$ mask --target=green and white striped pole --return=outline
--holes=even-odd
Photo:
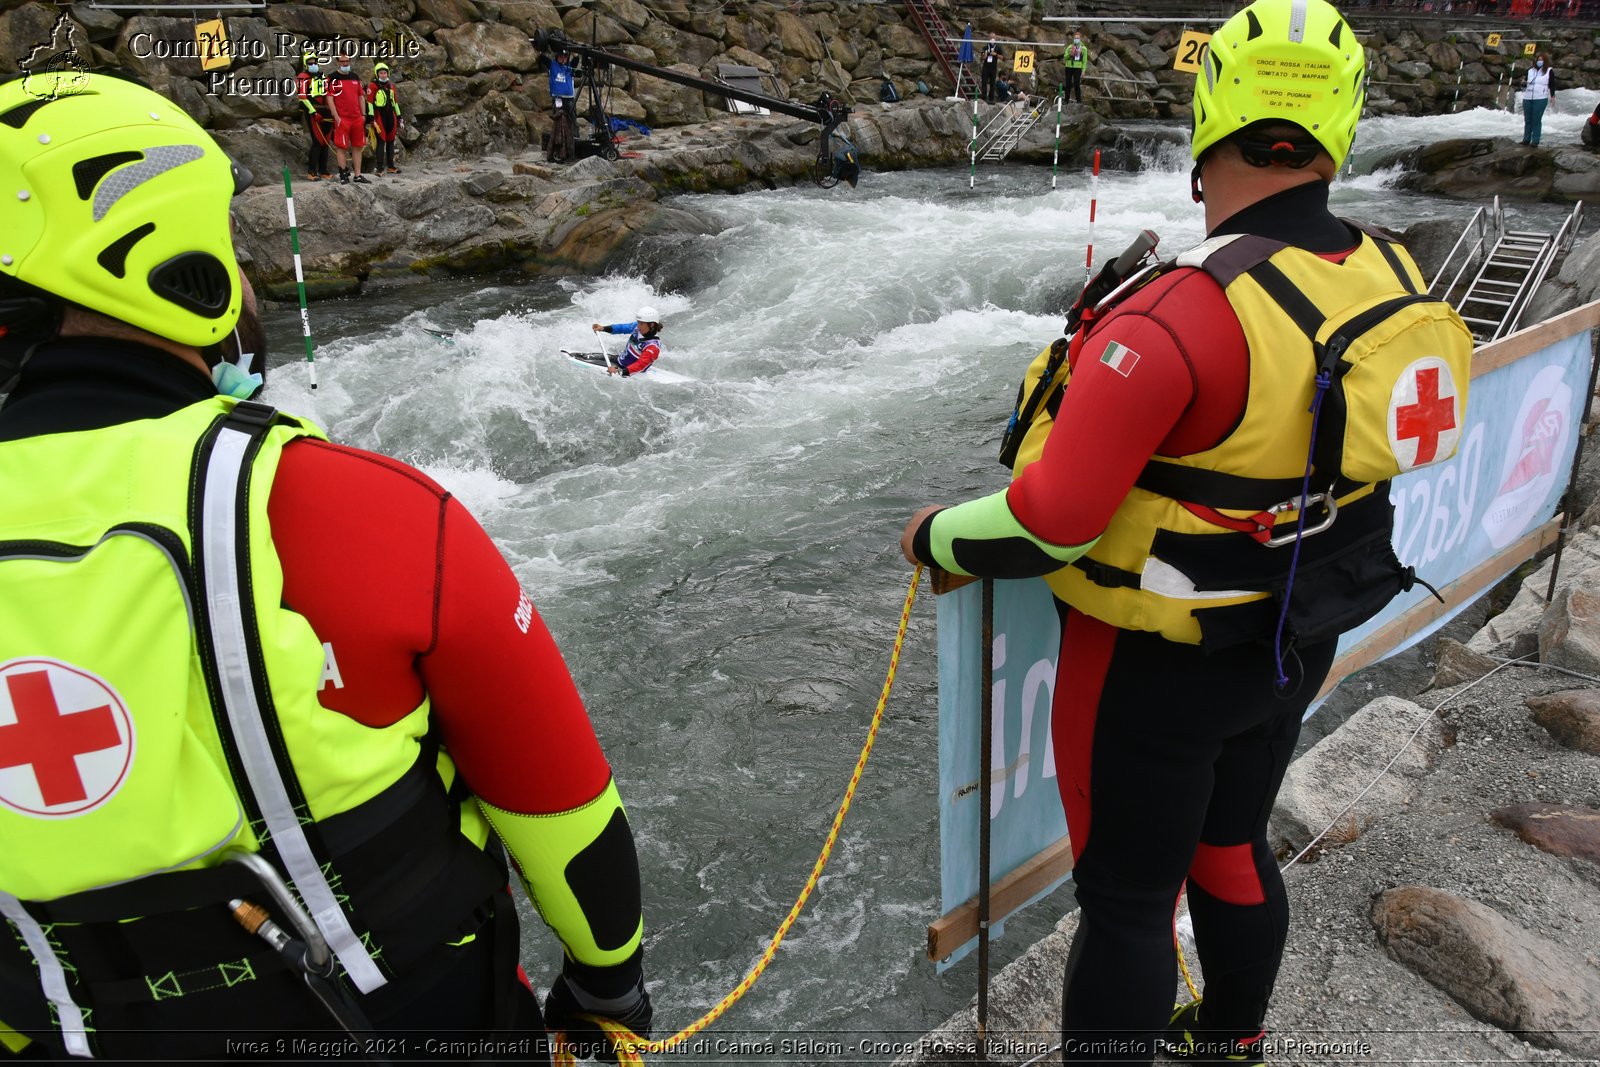
[[[976,156],[976,150],[978,135],[978,99],[975,92],[972,101],[972,138],[969,150],[971,162],[969,176],[969,189],[975,188]]]
[[[317,381],[313,342],[309,320],[309,315],[298,236],[298,229],[291,184],[290,167],[284,166],[283,173],[285,194],[293,257],[294,270],[298,293],[303,334],[310,379],[310,386],[314,391],[317,387]]]

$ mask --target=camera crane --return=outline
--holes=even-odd
[[[812,178],[821,188],[832,188],[842,179],[854,187],[861,173],[856,148],[838,129],[851,114],[849,106],[825,92],[814,105],[747,90],[650,64],[591,45],[577,43],[558,31],[541,31],[530,39],[536,49],[545,54],[563,50],[591,61],[582,76],[588,90],[589,102],[582,114],[593,126],[592,142],[599,154],[609,159],[619,158],[600,90],[599,73],[613,66],[633,71],[819,124],[821,128],[819,151]]]

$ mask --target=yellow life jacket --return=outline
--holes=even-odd
[[[1287,618],[1289,630],[1305,641],[1325,639],[1365,621],[1415,578],[1394,556],[1386,478],[1405,470],[1450,458],[1460,435],[1472,349],[1471,335],[1448,305],[1427,296],[1418,270],[1403,249],[1381,235],[1365,232],[1357,249],[1340,264],[1259,236],[1213,238],[1179,257],[1173,266],[1199,267],[1217,279],[1240,321],[1251,354],[1247,403],[1240,421],[1217,446],[1188,456],[1153,456],[1099,539],[1086,554],[1046,578],[1056,596],[1077,609],[1120,628],[1157,632],[1170,640],[1216,648],[1271,636],[1285,594],[1303,486],[1308,489],[1307,532],[1300,542]],[[1051,357],[1059,342],[1035,358],[1021,392],[1028,396],[1044,373],[1053,371],[1046,398],[1022,433],[1013,469],[1016,475],[1039,458],[1072,372],[1068,361]],[[1441,408],[1437,425],[1421,419],[1422,440],[1410,440],[1408,413],[1432,400]],[[1317,462],[1311,465],[1314,396],[1321,367],[1329,368],[1317,435]]]
[[[0,444],[0,708],[0,842],[0,972],[0,1018],[20,1030],[55,1032],[62,1048],[80,1057],[93,1051],[94,1021],[137,1001],[205,1014],[205,998],[280,963],[269,949],[224,917],[231,896],[267,905],[262,885],[243,866],[221,862],[228,850],[265,853],[284,872],[352,985],[368,994],[482,921],[470,913],[507,884],[504,865],[470,838],[440,776],[453,772],[429,737],[428,701],[392,725],[377,729],[321,707],[317,695],[326,652],[306,619],[282,604],[283,577],[266,514],[270,490],[284,446],[320,430],[264,406],[217,396],[160,418]]]

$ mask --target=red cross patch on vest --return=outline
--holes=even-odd
[[[81,815],[108,801],[125,782],[133,759],[135,738],[131,716],[116,690],[95,674],[57,659],[13,659],[0,665],[0,803],[21,814],[48,819]]]
[[[1401,471],[1429,464],[1454,452],[1461,433],[1461,399],[1450,368],[1444,360],[1430,355],[1408,365],[1395,383],[1389,408],[1388,429],[1390,444]]]

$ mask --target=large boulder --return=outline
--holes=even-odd
[[[449,69],[458,74],[470,74],[497,69],[530,72],[537,64],[538,55],[524,32],[512,26],[479,21],[453,29],[442,29],[436,32],[436,39],[444,45],[448,57]]]
[[[372,34],[372,25],[369,19],[342,11],[302,4],[289,3],[268,5],[266,11],[267,20],[272,25],[316,41],[329,40],[336,37],[356,41],[369,39]]]
[[[482,15],[470,0],[415,0],[416,8],[416,17],[430,21],[442,27],[453,28],[469,25],[481,19]]]
[[[801,18],[788,12],[779,12],[776,18],[776,24],[781,52],[785,57],[796,57],[811,61],[820,61],[827,53],[816,31]]]
[[[0,13],[0,73],[9,74],[25,68],[32,70],[43,69],[37,61],[41,58],[68,50],[76,43],[87,45],[87,36],[69,19],[65,19],[54,5],[30,2]]]
[[[633,96],[645,110],[647,123],[651,125],[677,125],[706,121],[707,113],[703,93],[699,90],[666,81],[660,78],[647,76],[638,78],[632,89]],[[666,68],[699,77],[698,69],[687,64],[677,64]]]
[[[1444,742],[1439,720],[1414,703],[1394,696],[1383,696],[1367,704],[1337,730],[1321,740],[1290,766],[1272,810],[1269,837],[1275,848],[1286,847],[1296,852],[1332,826],[1331,834],[1339,843],[1354,840],[1365,828],[1384,815],[1404,810]],[[1376,782],[1355,808],[1344,812],[1368,782]],[[1421,731],[1414,743],[1401,747],[1414,731]]]
[[[491,92],[462,111],[438,119],[424,134],[417,147],[418,152],[433,158],[470,159],[489,154],[514,154],[524,150],[530,145],[530,134],[522,113],[511,105],[504,95],[498,92]]]
[[[589,10],[580,7],[567,10],[562,16],[563,30],[573,40],[605,46],[632,42],[632,34],[618,22],[604,14],[593,15]]]
[[[1466,1008],[1473,1016],[1539,1046],[1560,1049],[1585,1057],[1600,1057],[1600,974],[1588,963],[1581,948],[1564,945],[1515,924],[1490,907],[1439,889],[1421,886],[1404,886],[1384,891],[1373,901],[1372,922],[1389,956],[1411,968]]]
[[[1540,661],[1591,675],[1600,672],[1600,585],[1587,582],[1558,589],[1554,598],[1541,619],[1538,632]]]

